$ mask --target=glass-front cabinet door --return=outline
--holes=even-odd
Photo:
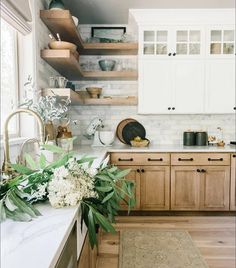
[[[203,31],[201,28],[197,28],[189,26],[188,28],[178,27],[180,28],[176,27],[173,31],[174,37],[173,51],[174,49],[173,56],[191,57],[190,56],[196,57],[201,56],[202,56],[204,52],[203,44],[204,40]]]
[[[234,27],[223,28],[225,29],[215,27],[213,28],[208,30],[208,52],[206,53],[212,57],[220,56],[221,57],[230,57],[234,55],[235,53],[235,31]]]
[[[164,28],[157,28],[155,29],[146,29],[142,31],[141,54],[147,56],[167,56],[169,52],[170,48],[170,32],[168,29]]]
[[[151,56],[166,56],[170,57],[177,56],[187,57],[194,56],[195,58],[198,56],[202,56],[204,52],[203,46],[204,40],[204,31],[200,28],[193,26],[188,26],[187,28],[183,26],[174,27],[172,26],[161,26],[154,28],[148,28],[142,29],[140,33],[141,35],[141,48],[140,46],[141,55],[146,57]]]

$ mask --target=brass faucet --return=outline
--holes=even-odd
[[[10,114],[7,118],[4,124],[3,143],[4,141],[4,160],[2,170],[2,172],[7,174],[11,172],[10,162],[9,145],[9,140],[8,125],[11,118],[15,115],[21,113],[27,113],[35,117],[37,121],[39,126],[40,136],[40,140],[44,145],[45,140],[44,129],[44,124],[41,118],[37,113],[32,110],[23,108],[19,108]]]

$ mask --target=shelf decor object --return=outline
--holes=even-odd
[[[53,34],[60,33],[61,40],[74,43],[78,46],[78,50],[81,55],[138,55],[138,43],[85,43],[82,38],[74,22],[69,10],[40,10],[40,16],[42,20],[48,28]]]
[[[60,0],[52,0],[49,5],[49,10],[65,10],[65,6],[63,2]]]
[[[136,96],[117,96],[113,97],[111,96],[107,97],[95,98],[91,98],[87,92],[85,91],[74,91],[69,88],[47,88],[42,90],[42,95],[45,96],[55,96],[55,94],[60,97],[64,98],[66,97],[70,98],[72,106],[73,105],[108,105],[127,106],[136,106],[138,101]]]
[[[66,77],[67,79],[72,80],[78,80],[76,79],[85,80],[137,80],[138,76],[137,71],[83,71],[80,66],[78,59],[80,55],[76,52],[72,52],[69,50],[58,50],[46,49],[41,51],[41,57],[50,65],[62,75]]]

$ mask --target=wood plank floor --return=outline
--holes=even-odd
[[[195,244],[199,249],[202,255],[205,259],[210,268],[236,268],[236,263],[235,255],[236,253],[236,240],[235,235],[236,221],[236,217],[230,216],[223,216],[219,217],[215,216],[208,217],[192,216],[164,216],[144,217],[134,216],[127,217],[118,217],[116,227],[117,231],[127,229],[153,228],[154,229],[176,229],[188,231],[192,238]],[[97,261],[97,268],[118,268],[119,246],[119,231],[116,235],[101,233],[100,236],[100,240],[99,253]]]

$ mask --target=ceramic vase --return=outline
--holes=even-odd
[[[65,7],[64,3],[60,0],[52,0],[49,5],[49,8],[50,10],[53,9],[51,10],[56,9],[64,10],[65,8]]]

